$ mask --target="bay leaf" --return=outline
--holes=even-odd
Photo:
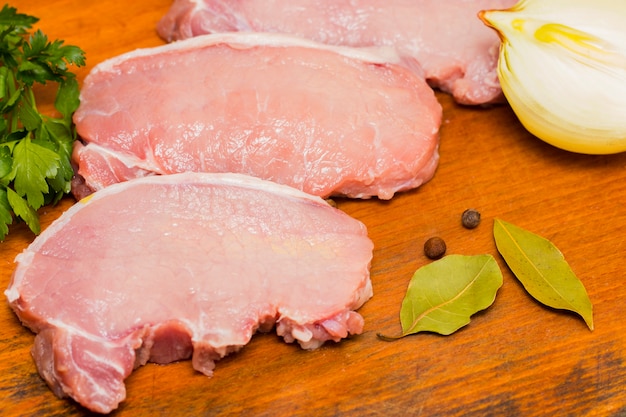
[[[402,327],[402,335],[394,337],[379,335],[382,339],[390,340],[425,331],[448,335],[469,323],[472,315],[487,308],[494,302],[497,291],[502,285],[503,280],[501,272],[495,260],[490,254],[472,256],[458,255],[449,255],[420,268],[414,273],[401,306],[400,318]]]
[[[593,320],[592,304],[583,283],[576,276],[560,251],[553,243],[546,239],[524,229],[499,219],[495,219],[493,232],[497,248],[511,270],[530,295],[543,304],[556,309],[568,310],[580,314],[591,331],[594,327]]]

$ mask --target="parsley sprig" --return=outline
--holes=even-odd
[[[76,132],[72,120],[72,115],[79,105],[79,88],[74,74],[67,68],[71,65],[81,66],[85,64],[85,54],[79,47],[64,44],[62,40],[49,41],[46,35],[39,30],[29,33],[38,18],[17,12],[15,8],[5,5],[0,12],[0,112],[2,116],[0,120],[0,241],[8,234],[8,226],[17,216],[25,221],[33,233],[39,234],[40,226],[37,210],[45,205],[57,203],[70,189],[73,172],[70,161],[73,143],[76,139]],[[61,117],[41,114],[37,109],[33,85],[54,82],[57,86],[54,106]]]

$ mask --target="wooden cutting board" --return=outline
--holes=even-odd
[[[274,334],[257,335],[243,350],[220,361],[212,379],[193,371],[189,361],[165,365],[147,364],[127,378],[127,399],[113,415],[122,416],[184,415],[189,416],[241,415],[246,416],[405,416],[626,416],[626,321],[624,317],[626,229],[626,155],[588,156],[564,152],[539,141],[524,130],[508,106],[469,108],[455,105],[447,95],[438,95],[445,109],[441,135],[441,163],[433,180],[415,191],[404,193],[389,201],[339,201],[339,207],[366,224],[375,247],[371,273],[375,295],[360,311],[366,322],[364,334],[311,352],[284,343]],[[445,239],[449,253],[470,255],[488,253],[495,256],[504,274],[504,284],[491,308],[474,316],[470,324],[451,336],[420,334],[393,342],[380,341],[375,334],[399,332],[399,309],[409,280],[416,269],[428,263],[422,251],[424,241],[435,234]],[[87,53],[87,66],[76,71],[81,82],[89,69],[104,59],[140,47],[162,45],[154,26],[170,5],[170,0],[101,1],[64,0],[12,1],[19,11],[40,17],[39,27],[48,35],[82,47]],[[578,316],[544,307],[531,300],[497,254],[492,236],[493,218],[504,219],[552,240],[560,249],[586,287],[594,306],[595,330],[591,332]],[[80,416],[90,414],[71,400],[56,398],[39,376],[29,353],[34,335],[21,325],[5,301],[0,304],[0,416]],[[0,248],[0,287],[7,287],[13,270],[13,258],[35,238],[22,224],[15,224]],[[475,230],[465,230],[460,223],[461,212],[471,206],[481,211],[483,222]],[[43,228],[75,202],[67,197],[60,205],[41,209]]]

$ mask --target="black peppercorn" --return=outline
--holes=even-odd
[[[424,254],[430,259],[439,259],[445,254],[446,250],[446,245],[444,240],[439,237],[431,237],[425,242],[424,247]]]
[[[464,228],[471,229],[475,228],[479,225],[481,217],[480,212],[474,209],[466,209],[462,214],[462,224]]]

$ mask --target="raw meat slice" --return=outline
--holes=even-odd
[[[402,55],[416,59],[423,68],[424,75],[431,85],[452,94],[457,102],[464,104],[481,104],[503,100],[496,72],[499,43],[496,33],[485,26],[477,17],[479,10],[510,8],[517,0],[369,0],[320,2],[313,0],[174,0],[173,6],[156,26],[160,36],[169,42],[208,33],[235,31],[252,31],[289,33],[329,44],[353,46],[396,46]]]
[[[108,187],[74,205],[50,226],[20,255],[6,296],[22,323],[37,333],[32,353],[40,373],[58,396],[70,396],[89,409],[103,413],[113,410],[125,397],[124,380],[134,368],[149,362],[166,363],[191,357],[194,369],[211,376],[215,361],[247,344],[256,330],[269,331],[273,326],[286,342],[298,341],[304,349],[314,349],[329,340],[337,341],[362,332],[364,320],[355,310],[373,295],[369,271],[373,245],[363,224],[318,198],[284,185],[238,174],[181,173],[137,179]]]
[[[361,49],[330,46],[282,34],[231,33],[203,36],[150,49],[136,51],[114,58],[95,67],[85,80],[81,93],[81,104],[74,116],[78,132],[86,146],[77,145],[73,158],[89,189],[97,190],[113,183],[140,176],[190,171],[242,173],[286,184],[318,196],[343,195],[356,198],[391,198],[395,192],[417,187],[432,177],[438,162],[438,141],[442,110],[433,92],[421,78],[397,63],[400,59],[392,48]]]

